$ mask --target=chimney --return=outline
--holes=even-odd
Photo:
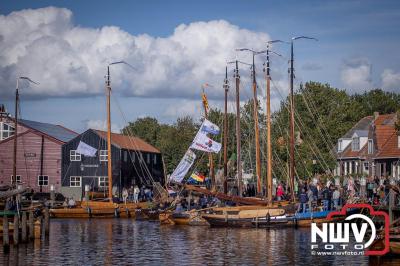
[[[379,114],[379,112],[374,112],[374,119],[376,120],[378,118]]]

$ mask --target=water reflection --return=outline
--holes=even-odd
[[[161,226],[157,223],[118,219],[105,219],[103,220],[52,220],[50,230],[50,240],[21,245],[17,248],[11,247],[10,253],[6,255],[0,251],[0,256],[4,265],[124,265],[128,264],[141,265],[199,265],[203,264],[214,265],[313,265],[368,265],[368,258],[364,256],[311,256],[309,247],[310,239],[310,229],[241,229],[176,226]],[[392,264],[400,265],[398,260]]]

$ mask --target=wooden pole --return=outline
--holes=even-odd
[[[34,215],[33,211],[30,211],[29,214],[29,220],[28,224],[29,228],[29,239],[31,240],[35,238],[34,233]]]
[[[50,221],[49,208],[47,207],[45,207],[44,218],[44,229],[45,229],[44,231],[46,236],[48,236],[49,235]]]
[[[227,158],[227,154],[228,136],[228,126],[227,107],[227,99],[229,87],[228,83],[227,70],[227,65],[226,67],[226,71],[224,83],[224,95],[225,97],[224,106],[224,153],[224,193],[227,194],[228,192],[228,183],[227,178],[228,180]]]
[[[13,228],[14,226],[13,235],[13,243],[14,245],[18,245],[19,241],[19,219],[18,214],[15,214],[14,217],[14,221]]]
[[[255,136],[256,158],[256,165],[257,187],[257,193],[260,194],[262,193],[261,182],[261,168],[260,151],[259,134],[258,113],[258,106],[257,91],[257,87],[255,73],[255,64],[254,60],[255,54],[253,51],[253,69],[252,73],[253,77],[253,114],[254,124]]]
[[[112,163],[111,142],[111,122],[110,97],[111,91],[110,80],[110,76],[109,65],[107,68],[106,94],[107,92],[107,151],[108,151],[107,155],[108,161],[107,159],[108,177],[108,196],[111,203],[113,202],[112,186],[113,182],[112,177]]]
[[[17,173],[17,145],[18,125],[18,113],[19,93],[19,78],[17,78],[16,92],[15,99],[15,116],[14,125],[15,129],[14,134],[14,141],[13,160],[13,176],[11,182],[11,184],[14,188],[14,184],[16,186],[17,181],[16,177]]]
[[[237,183],[238,181],[238,193],[241,198],[243,194],[242,187],[242,175],[241,154],[241,140],[240,119],[240,93],[239,91],[240,79],[238,67],[238,62],[236,59],[235,63],[236,63],[235,73],[236,93],[236,129],[237,151],[237,172],[238,178]]]
[[[271,124],[270,93],[270,72],[269,53],[269,49],[267,49],[267,58],[266,81],[267,89],[266,87],[267,107],[267,183],[266,181],[267,186],[266,191],[267,195],[267,199],[269,203],[272,203],[272,157],[271,136]]]
[[[27,242],[27,214],[24,210],[24,212],[22,212],[22,223],[21,228],[22,226],[21,231],[21,238],[22,242]]]
[[[293,60],[294,62],[293,47],[293,41],[292,39],[291,46],[291,50],[290,71],[290,160],[289,165],[290,163],[289,172],[290,183],[291,195],[291,200],[295,203],[294,184],[295,162],[294,154],[295,144],[294,136],[295,132],[294,109],[294,98],[293,87],[294,71]]]
[[[8,219],[7,215],[4,215],[3,218],[3,247],[6,252],[9,248],[9,226]]]

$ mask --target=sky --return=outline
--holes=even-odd
[[[144,116],[152,116],[165,123],[173,123],[178,116],[190,115],[198,119],[201,114],[201,88],[204,83],[213,84],[205,90],[213,107],[222,107],[223,91],[222,86],[227,62],[236,59],[247,62],[252,61],[249,53],[235,51],[236,48],[266,49],[266,41],[278,39],[288,41],[294,36],[302,35],[314,37],[319,41],[301,40],[295,41],[295,85],[311,80],[329,84],[334,87],[345,89],[350,93],[360,93],[377,87],[389,91],[400,91],[400,53],[396,50],[400,40],[400,1],[241,1],[237,0],[223,1],[117,1],[14,1],[2,0],[0,4],[0,103],[4,103],[8,110],[12,110],[17,76],[28,76],[41,84],[35,86],[20,81],[21,115],[24,119],[60,124],[82,133],[87,128],[104,128],[105,112],[104,79],[108,63],[123,60],[130,63],[134,68],[123,65],[111,65],[112,105],[112,127],[116,132],[128,122]],[[272,91],[272,104],[275,109],[288,92],[288,75],[289,45],[281,43],[273,45],[272,49],[283,56],[271,58],[273,86]],[[241,65],[241,101],[251,98],[249,66]],[[265,85],[262,67],[265,57],[259,55],[256,60],[259,99],[265,99]],[[233,100],[233,66],[228,64],[228,72],[231,88],[229,98]],[[229,107],[233,112],[233,102]]]

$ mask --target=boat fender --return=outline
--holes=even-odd
[[[125,208],[126,213],[127,217],[130,217],[129,209],[127,208]]]
[[[271,219],[269,212],[268,212],[266,216],[266,220],[268,224],[270,223]]]

